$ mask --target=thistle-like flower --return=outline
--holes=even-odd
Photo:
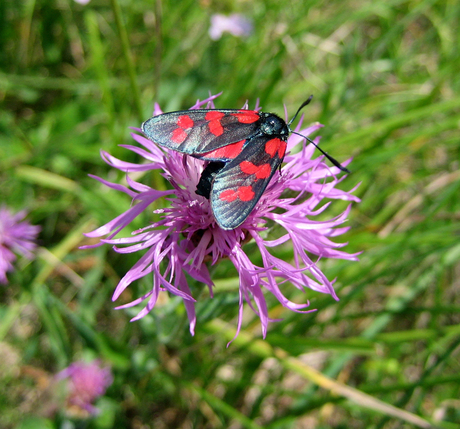
[[[103,237],[96,246],[106,243],[114,246],[114,250],[120,253],[144,252],[138,261],[120,281],[112,299],[117,299],[132,282],[147,275],[153,275],[152,289],[143,296],[118,308],[128,308],[146,301],[146,305],[132,320],[140,319],[152,310],[161,291],[167,291],[182,298],[188,315],[192,336],[196,326],[195,303],[188,284],[186,274],[197,281],[208,285],[211,297],[213,284],[208,268],[226,257],[232,262],[239,276],[239,310],[237,335],[241,327],[244,301],[260,316],[264,338],[270,320],[263,290],[272,293],[284,307],[297,312],[307,312],[308,303],[296,304],[283,295],[282,289],[287,282],[303,291],[305,287],[337,297],[332,284],[319,268],[317,261],[325,257],[357,260],[357,254],[348,254],[340,250],[344,245],[335,243],[329,239],[347,231],[348,227],[341,226],[346,221],[350,206],[341,214],[329,220],[315,220],[316,216],[324,212],[332,200],[360,201],[349,192],[337,189],[339,168],[326,166],[322,157],[312,159],[315,147],[300,136],[292,134],[287,141],[287,153],[282,171],[277,171],[254,209],[239,227],[229,230],[220,229],[213,216],[209,200],[197,194],[196,190],[205,162],[159,146],[141,135],[132,133],[133,139],[143,147],[129,145],[123,146],[144,158],[146,162],[137,164],[122,161],[103,151],[101,156],[110,165],[127,173],[128,187],[110,182],[98,177],[92,176],[108,187],[126,193],[134,200],[131,208],[103,226],[85,235],[89,237]],[[137,231],[130,238],[116,238],[117,234],[152,204],[165,197],[169,204],[163,209],[154,211],[161,219]],[[129,177],[129,173],[138,173],[158,169],[171,184],[172,189],[163,191],[153,189]],[[268,249],[291,241],[293,249],[292,263],[277,258]],[[260,253],[261,266],[256,265],[244,251],[244,244],[252,240]],[[213,100],[218,96],[212,96],[196,103],[191,109],[214,108]],[[268,225],[273,225],[284,230],[275,240],[267,239]],[[301,129],[300,122],[295,131],[307,136],[320,128],[320,124]],[[157,104],[153,115],[162,114]]]
[[[66,393],[67,408],[70,413],[77,416],[83,416],[87,414],[96,415],[98,412],[97,408],[93,405],[94,401],[105,393],[106,389],[112,384],[113,378],[109,367],[101,367],[99,360],[95,360],[89,363],[78,361],[73,363],[56,375],[56,380],[67,380]]]
[[[0,208],[0,284],[8,284],[6,273],[14,270],[13,263],[17,258],[16,254],[20,254],[29,259],[34,259],[33,251],[36,246],[35,241],[41,227],[32,225],[28,222],[23,220],[27,213],[23,211],[14,214],[3,204]]]

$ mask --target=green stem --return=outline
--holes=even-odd
[[[141,104],[140,91],[137,82],[137,78],[134,65],[131,54],[127,32],[123,22],[121,10],[118,0],[111,0],[111,4],[122,45],[122,49],[128,74],[134,99],[135,106],[137,113],[138,119],[141,123],[144,119],[143,116],[142,102]]]
[[[255,339],[249,332],[242,330],[237,337],[233,341],[233,347],[241,347],[249,351],[253,354],[261,358],[275,357],[284,368],[292,371],[335,395],[339,395],[346,398],[362,407],[370,409],[380,413],[394,417],[407,422],[414,426],[427,429],[433,427],[430,422],[414,414],[398,408],[371,396],[355,388],[328,377],[295,357],[291,356],[285,351],[278,347],[273,347],[266,341]],[[206,329],[210,332],[221,335],[227,338],[231,339],[233,335],[233,329],[223,322],[217,319],[206,324]]]
[[[100,36],[99,26],[95,12],[89,10],[85,17],[87,26],[91,50],[91,55],[92,65],[96,74],[102,94],[102,101],[104,105],[109,123],[110,132],[113,139],[117,139],[117,134],[115,131],[115,114],[114,103],[109,82],[109,75],[108,73],[105,59],[106,55]]]

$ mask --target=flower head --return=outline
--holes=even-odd
[[[244,16],[240,14],[232,14],[228,16],[221,14],[213,14],[211,17],[211,26],[209,30],[209,35],[212,40],[217,40],[221,38],[223,33],[226,32],[238,37],[246,37],[250,35],[253,30],[253,26],[251,21]]]
[[[312,159],[315,148],[298,135],[291,135],[287,142],[288,154],[281,172],[277,171],[254,209],[241,225],[231,230],[221,230],[213,217],[209,201],[195,192],[204,166],[204,162],[172,150],[161,148],[141,135],[132,134],[133,139],[143,147],[129,145],[123,146],[141,156],[147,161],[140,164],[124,162],[102,151],[102,156],[109,165],[127,173],[136,173],[159,169],[172,185],[172,189],[165,191],[155,190],[127,176],[127,187],[94,177],[105,185],[128,194],[134,200],[131,208],[105,225],[86,235],[90,237],[103,237],[98,245],[105,243],[114,245],[114,250],[120,253],[145,252],[118,284],[112,299],[116,300],[130,284],[141,277],[153,275],[152,289],[143,296],[128,304],[117,308],[127,308],[147,300],[146,306],[131,320],[137,320],[151,311],[157,301],[160,291],[167,291],[182,298],[186,308],[190,324],[190,332],[194,333],[196,318],[193,298],[185,275],[207,285],[212,296],[212,283],[207,265],[214,265],[224,258],[229,258],[239,275],[239,306],[238,333],[241,326],[244,300],[260,316],[264,337],[270,320],[263,290],[271,292],[283,306],[297,312],[304,312],[309,303],[297,304],[287,299],[282,293],[281,286],[288,282],[303,291],[307,287],[317,291],[330,294],[337,300],[332,284],[318,267],[317,261],[323,257],[356,260],[358,255],[350,255],[338,249],[345,244],[337,244],[329,239],[343,233],[349,228],[340,226],[346,221],[350,206],[341,215],[325,221],[315,220],[316,216],[324,212],[330,202],[324,204],[324,200],[340,199],[350,201],[360,201],[349,192],[337,189],[339,168],[325,165],[321,157]],[[154,202],[166,196],[169,203],[169,207],[154,211],[161,219],[138,231],[128,238],[115,238],[118,233]],[[293,248],[293,263],[277,258],[268,249],[291,241]],[[252,240],[260,253],[261,265],[255,264],[244,251],[244,243]],[[276,240],[267,240],[267,222],[282,228],[283,232]],[[196,103],[192,108],[214,108],[213,99],[217,96]],[[322,126],[318,124],[300,130],[300,123],[295,130],[308,135]],[[162,113],[156,104],[154,115]]]
[[[34,256],[32,253],[36,246],[34,242],[40,230],[40,226],[35,226],[26,221],[22,221],[26,215],[25,210],[14,214],[3,204],[0,208],[0,283],[4,284],[8,283],[6,273],[14,270],[13,263],[17,258],[16,254],[20,254],[32,260]]]
[[[88,413],[94,415],[99,411],[93,405],[94,401],[105,393],[106,389],[112,384],[113,378],[109,367],[102,368],[98,359],[88,363],[80,361],[73,363],[56,375],[57,380],[67,380],[67,400],[68,408],[77,408],[72,411],[77,414]]]

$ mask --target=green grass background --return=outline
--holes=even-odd
[[[32,264],[20,259],[9,285],[0,289],[0,329],[0,427],[9,428],[297,428],[406,428],[419,427],[460,428],[460,202],[459,135],[460,113],[460,3],[452,0],[327,1],[93,0],[85,7],[70,0],[1,0],[0,5],[0,200],[16,210],[28,208],[31,222],[42,226],[38,256]],[[131,205],[129,199],[94,182],[88,172],[116,182],[125,178],[100,160],[100,148],[133,163],[140,159],[117,145],[131,143],[130,129],[149,117],[157,100],[165,111],[187,108],[210,93],[223,92],[216,107],[238,108],[248,99],[253,106],[258,97],[264,110],[283,114],[283,102],[291,115],[311,93],[316,98],[305,111],[307,121],[321,121],[322,147],[341,161],[353,156],[352,172],[340,186],[348,190],[360,182],[361,204],[355,204],[349,216],[350,231],[343,238],[349,252],[363,251],[360,262],[322,261],[322,270],[336,282],[340,302],[310,291],[305,295],[287,292],[295,300],[309,299],[318,312],[305,315],[289,313],[267,294],[271,315],[284,321],[272,324],[266,340],[262,340],[258,318],[248,311],[240,337],[227,349],[236,327],[238,279],[231,265],[223,261],[215,273],[215,299],[203,294],[198,305],[198,323],[195,337],[190,336],[181,300],[166,297],[148,316],[135,323],[128,323],[135,311],[114,311],[111,296],[118,281],[135,262],[137,255],[118,255],[107,247],[82,252],[83,234],[115,217]],[[116,380],[98,404],[101,414],[90,421],[77,421],[48,411],[52,404],[46,381],[73,360],[98,358],[111,365]],[[245,40],[226,34],[216,42],[208,37],[210,17],[215,12],[244,14],[254,22],[254,33]],[[149,287],[149,278],[132,285],[125,299],[136,298]],[[329,218],[343,210],[346,203],[336,202],[327,210]],[[149,224],[148,212],[132,228]],[[288,260],[291,252],[281,248],[278,254]]]

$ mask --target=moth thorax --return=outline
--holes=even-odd
[[[262,132],[266,135],[274,135],[289,136],[289,130],[287,126],[285,121],[276,115],[271,113],[264,113],[262,119],[261,128]]]

